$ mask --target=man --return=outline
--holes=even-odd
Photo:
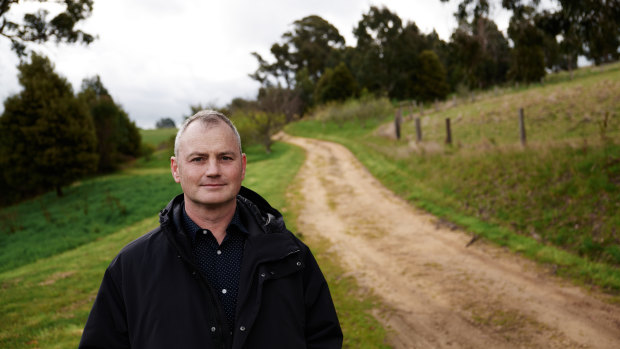
[[[81,339],[80,348],[341,348],[342,334],[326,281],[309,249],[286,228],[281,214],[256,193],[241,186],[246,167],[246,155],[242,153],[239,133],[227,117],[215,111],[201,111],[185,121],[177,133],[171,167],[174,180],[181,185],[183,193],[175,198],[160,213],[160,226],[124,247],[107,269]]]

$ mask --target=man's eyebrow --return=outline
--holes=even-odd
[[[225,156],[223,155],[229,156],[233,155],[233,156],[238,154],[238,152],[234,151],[225,151],[217,153],[217,156]],[[209,153],[197,152],[193,152],[189,154],[188,153],[187,158],[190,158],[196,156],[209,156]]]
[[[193,152],[189,154],[188,153],[187,158],[188,158],[196,156],[206,156],[209,154],[205,153],[197,152]]]

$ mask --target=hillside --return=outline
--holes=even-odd
[[[389,112],[372,120],[353,117],[343,120],[341,115],[350,115],[349,109],[360,108],[360,101],[318,110],[315,117],[288,126],[287,132],[296,135],[335,141],[347,146],[380,181],[402,198],[442,218],[442,224],[459,226],[472,233],[475,238],[482,237],[547,264],[558,274],[570,276],[587,284],[601,286],[614,293],[620,291],[620,218],[617,214],[620,205],[620,106],[620,64],[586,68],[577,72],[571,81],[566,75],[551,75],[543,85],[512,87],[451,99],[443,103],[422,108],[406,104],[402,109],[404,120],[401,140],[395,138],[393,122],[394,114]],[[527,143],[523,147],[519,141],[518,108],[524,108]],[[445,144],[445,118],[451,118],[452,145]],[[422,141],[416,142],[415,118],[420,118]]]

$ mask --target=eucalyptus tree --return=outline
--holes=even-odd
[[[399,49],[399,39],[403,29],[402,21],[397,14],[384,7],[371,6],[368,12],[362,15],[362,18],[352,32],[357,40],[354,57],[351,63],[355,75],[361,87],[373,92],[392,94],[398,78],[399,68],[394,64],[401,53]]]
[[[259,68],[249,76],[265,85],[280,85],[291,89],[295,87],[295,76],[305,69],[310,80],[315,84],[318,80],[326,67],[335,67],[339,62],[339,51],[344,48],[345,40],[334,26],[319,16],[312,15],[293,22],[293,29],[282,34],[282,43],[274,43],[271,47],[270,51],[276,61],[270,63],[259,54],[253,51],[252,55],[258,60]]]
[[[37,11],[25,13],[21,19],[11,13],[11,9],[15,9],[21,4],[28,2],[23,0],[0,0],[0,36],[10,40],[12,48],[18,56],[23,57],[27,56],[27,43],[42,43],[52,40],[58,43],[78,43],[89,44],[95,40],[94,36],[76,28],[77,24],[90,16],[93,9],[93,0],[37,0],[42,5]],[[48,6],[60,6],[61,11],[52,18],[48,18],[49,13]]]

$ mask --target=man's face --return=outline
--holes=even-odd
[[[186,128],[180,139],[177,157],[171,157],[171,169],[174,180],[181,185],[185,198],[186,204],[205,209],[212,209],[234,204],[245,175],[246,161],[245,154],[241,154],[234,132],[228,125],[222,122],[205,126],[200,120],[196,120]]]

